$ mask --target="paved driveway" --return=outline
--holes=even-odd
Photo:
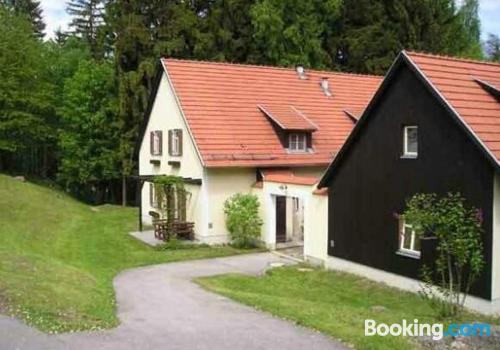
[[[119,327],[108,331],[68,334],[53,336],[45,335],[15,320],[0,316],[0,350],[20,349],[87,349],[91,350],[106,349],[126,350],[131,349],[232,349],[345,349],[343,345],[319,333],[307,330],[204,290],[192,282],[192,278],[232,272],[255,274],[262,273],[272,262],[290,262],[268,253],[176,263],[153,266],[126,271],[117,276],[114,282],[118,304],[118,313],[121,323]]]

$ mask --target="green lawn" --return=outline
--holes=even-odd
[[[294,321],[298,324],[318,330],[359,349],[409,349],[418,348],[417,343],[410,343],[409,338],[399,337],[364,337],[364,319],[372,319],[380,323],[401,323],[403,318],[411,322],[416,318],[421,322],[442,322],[446,326],[451,322],[436,319],[434,310],[417,295],[402,291],[352,275],[338,272],[315,269],[308,271],[300,271],[298,267],[285,267],[271,270],[264,276],[257,277],[231,274],[197,279],[204,288],[221,294],[243,303],[271,313],[282,318]],[[495,320],[477,315],[463,315],[460,321],[482,321],[500,323],[499,319]],[[385,310],[373,309],[374,306],[383,306]]]
[[[154,250],[128,236],[128,232],[136,228],[137,209],[108,206],[92,208],[74,200],[63,193],[33,184],[16,181],[9,177],[0,175],[0,312],[14,315],[45,331],[52,332],[106,328],[117,325],[112,279],[121,270],[145,265],[192,259],[231,255],[244,252],[230,247],[169,250]]]

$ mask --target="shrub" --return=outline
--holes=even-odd
[[[459,194],[450,194],[440,199],[434,194],[417,194],[407,202],[407,209],[403,215],[406,221],[411,223],[419,234],[437,239],[437,258],[433,269],[425,265],[422,270],[422,278],[424,282],[422,294],[437,309],[441,316],[445,317],[457,315],[462,309],[471,285],[479,276],[484,267],[481,236],[482,232],[482,212],[478,209],[466,206],[465,201]]]
[[[226,200],[224,204],[224,211],[226,215],[226,226],[230,234],[232,245],[239,248],[249,248],[258,246],[261,229],[263,223],[259,215],[259,209],[260,205],[258,199],[255,195],[238,193]]]

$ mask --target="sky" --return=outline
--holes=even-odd
[[[55,32],[60,26],[63,30],[67,28],[70,19],[65,10],[66,6],[66,0],[41,0],[41,2],[44,12],[45,21],[47,25],[46,31],[47,35],[47,38],[52,38]],[[500,36],[500,0],[480,0],[480,16],[483,41],[487,38],[489,32]]]

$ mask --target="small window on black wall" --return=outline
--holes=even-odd
[[[407,223],[402,217],[399,222],[399,248],[398,252],[412,257],[419,258],[421,253],[420,254],[421,246],[420,237],[412,225]]]
[[[289,151],[294,152],[303,152],[307,151],[307,134],[305,133],[291,133],[289,134],[288,135],[288,147]]]
[[[418,126],[405,126],[403,129],[403,157],[409,157],[413,158],[417,157],[418,153]]]

